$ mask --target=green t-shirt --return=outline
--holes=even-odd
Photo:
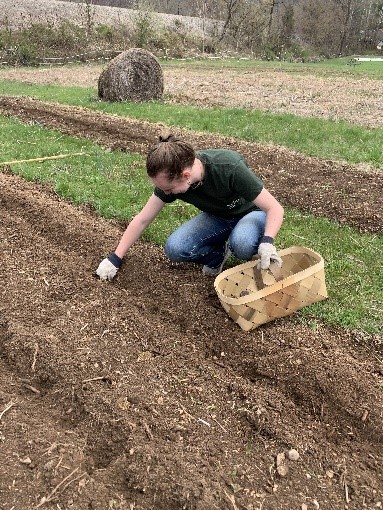
[[[204,163],[205,174],[202,184],[194,189],[190,188],[184,193],[166,194],[156,186],[153,193],[165,203],[170,203],[178,199],[193,205],[202,211],[224,218],[241,217],[253,210],[258,210],[253,201],[263,189],[263,183],[253,172],[240,154],[234,151],[225,149],[210,149],[197,152],[197,158]]]

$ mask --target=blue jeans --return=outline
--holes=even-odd
[[[260,238],[264,235],[266,216],[264,211],[253,211],[241,218],[225,219],[203,212],[182,225],[170,235],[165,244],[165,253],[170,260],[177,262],[190,262],[199,263],[214,268],[220,267],[225,253],[225,244],[228,240],[229,247],[236,258],[243,260],[250,260],[257,252]]]

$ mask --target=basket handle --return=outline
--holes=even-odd
[[[276,262],[272,261],[268,269],[273,275],[275,279],[276,282],[283,280],[284,278],[281,268]]]
[[[280,268],[277,263],[271,261],[269,268],[264,270],[258,269],[256,265],[253,267],[254,279],[258,290],[262,289],[266,286],[270,286],[284,279],[284,277]]]

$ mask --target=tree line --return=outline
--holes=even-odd
[[[205,34],[211,38],[209,48],[219,45],[229,45],[239,51],[246,51],[272,58],[289,58],[289,56],[309,55],[335,56],[376,51],[378,42],[383,39],[383,0],[66,0],[91,5],[104,5],[122,8],[129,8],[147,12],[159,12],[219,21],[213,33]]]
[[[188,0],[68,0],[93,5],[101,5],[188,16],[196,16],[200,18],[217,20],[221,22],[213,35],[216,43],[225,43],[235,46],[237,50],[248,51],[255,53],[262,51],[278,57],[303,52],[327,56],[346,55],[371,51],[376,51],[378,42],[383,39],[383,0]]]

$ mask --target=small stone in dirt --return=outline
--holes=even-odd
[[[27,456],[27,457],[19,459],[20,461],[20,463],[28,465],[32,463],[31,459],[29,459],[31,458]]]
[[[276,460],[277,470],[278,475],[282,477],[286,476],[288,472],[288,469],[285,463],[286,459],[286,457],[284,453],[278,453],[277,456]]]
[[[277,472],[280,477],[285,477],[288,473],[288,469],[286,465],[283,464],[277,467]]]
[[[290,449],[287,455],[289,460],[295,461],[299,459],[300,456],[297,450],[293,449]]]

